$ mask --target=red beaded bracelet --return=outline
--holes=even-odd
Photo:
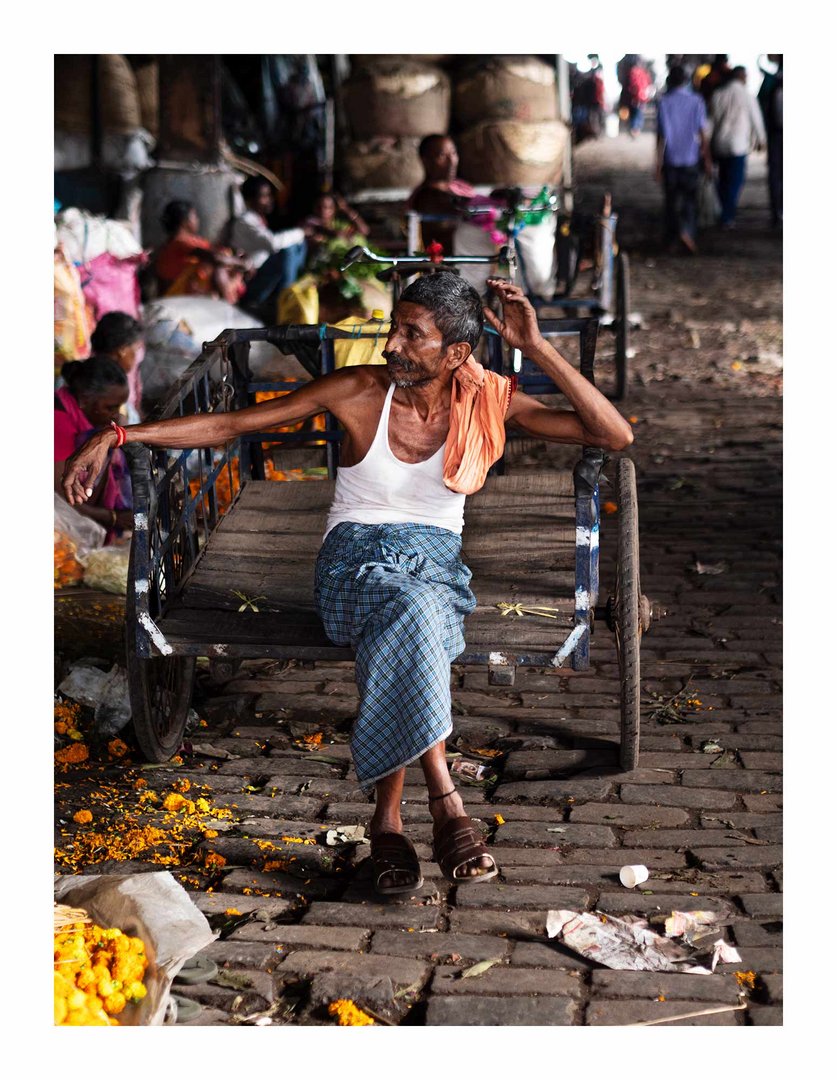
[[[111,428],[117,433],[117,441],[116,448],[122,447],[126,440],[126,433],[125,429],[116,424],[113,420],[110,423]]]

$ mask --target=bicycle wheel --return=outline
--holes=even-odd
[[[630,343],[630,267],[627,253],[619,251],[616,262],[616,306],[614,326],[615,336],[615,357],[616,377],[614,395],[614,400],[622,400],[625,394],[627,383],[627,368]]]

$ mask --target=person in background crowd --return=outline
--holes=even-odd
[[[304,221],[302,227],[308,243],[309,258],[313,257],[322,246],[335,239],[349,239],[356,236],[366,238],[369,234],[369,228],[360,215],[349,206],[341,195],[335,192],[325,192],[316,197],[311,213]]]
[[[778,67],[775,72],[762,69],[763,81],[758,94],[758,102],[762,112],[766,134],[768,167],[768,184],[771,213],[771,221],[774,227],[782,228],[783,219],[783,54],[768,54],[768,59]]]
[[[411,194],[408,201],[408,208],[427,215],[453,216],[475,195],[474,187],[456,177],[459,160],[456,144],[448,135],[432,134],[423,138],[419,145],[418,151],[425,174],[424,180]],[[434,241],[442,245],[445,254],[450,255],[454,250],[455,225],[443,222],[425,224],[422,230],[425,246]]]
[[[124,411],[128,424],[140,421],[141,385],[139,374],[139,368],[144,351],[144,338],[142,325],[126,312],[113,311],[105,314],[99,321],[91,336],[91,344],[94,355],[111,359],[124,371],[128,380],[129,394]]]
[[[628,126],[630,137],[635,139],[642,130],[644,119],[644,108],[649,96],[652,80],[647,70],[642,63],[638,61],[631,66],[629,70],[627,84],[624,89],[625,104],[629,111]]]
[[[158,251],[155,262],[155,268],[162,296],[191,295],[214,296],[234,305],[245,292],[244,275],[252,267],[248,259],[235,257],[229,249],[214,246],[200,234],[200,221],[195,207],[187,201],[174,200],[164,207],[161,221],[168,240]]]
[[[576,144],[587,138],[598,138],[602,133],[605,108],[605,90],[600,62],[595,54],[587,54],[592,66],[590,72],[578,74],[572,93],[572,120]]]
[[[703,98],[690,89],[684,67],[676,65],[671,68],[667,82],[667,92],[659,99],[656,157],[656,179],[664,183],[666,240],[674,246],[678,240],[689,253],[696,254],[697,191],[701,159],[705,173],[712,176],[712,165],[707,136],[707,113]]]
[[[96,431],[120,420],[120,410],[128,399],[128,380],[124,370],[113,358],[93,355],[89,360],[68,362],[63,365],[61,373],[64,384],[54,394],[54,489],[65,498],[61,481],[66,460]],[[76,505],[76,511],[102,525],[107,530],[105,544],[112,543],[123,531],[132,529],[132,491],[127,463],[121,450],[113,449],[109,454],[106,465],[95,479],[92,496],[88,502]]]
[[[717,89],[726,84],[732,73],[728,63],[728,54],[716,54],[710,70],[700,83],[700,92],[708,108],[712,96]]]
[[[712,158],[718,165],[717,187],[721,206],[720,225],[722,229],[734,229],[738,202],[745,178],[747,155],[754,149],[760,150],[765,146],[766,136],[761,114],[755,99],[746,89],[746,68],[737,65],[731,72],[730,79],[711,96],[710,117],[712,126],[711,145]]]
[[[274,232],[267,222],[276,205],[272,185],[264,178],[256,176],[247,178],[241,186],[241,192],[246,208],[243,214],[233,219],[229,231],[230,246],[248,255],[256,272],[248,283],[239,305],[270,325],[276,321],[278,297],[282,290],[295,283],[303,270],[307,252],[305,234],[302,228],[293,228]]]

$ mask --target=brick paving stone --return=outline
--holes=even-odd
[[[451,995],[433,994],[427,1004],[426,1026],[571,1026],[577,1022],[578,1007],[572,999],[548,996],[532,998],[482,997],[458,997]]]
[[[783,740],[781,735],[753,733],[749,732],[735,731],[725,738],[726,748],[742,751],[748,750],[780,753],[783,747]]]
[[[457,887],[455,904],[459,908],[500,908],[508,910],[541,910],[561,907],[574,908],[585,908],[589,903],[589,894],[586,890],[547,885],[516,885],[498,884],[496,880],[485,884]]]
[[[737,1004],[739,999],[739,986],[734,977],[712,975],[696,977],[692,974],[661,972],[594,970],[590,978],[591,993],[597,998],[657,999],[661,994],[668,1000],[681,1000]]]
[[[664,806],[631,805],[616,803],[590,803],[572,807],[570,813],[570,823],[604,824],[611,827],[646,825],[673,826],[685,824],[690,820],[688,812],[679,808]]]
[[[539,802],[552,802],[559,803],[569,798],[582,799],[600,799],[611,795],[615,790],[615,782],[607,777],[597,779],[580,779],[503,782],[495,789],[495,796],[497,800],[513,801],[517,800]]]
[[[200,955],[212,960],[222,968],[246,968],[272,972],[279,968],[282,958],[274,944],[260,944],[249,942],[216,941],[203,950]]]
[[[215,807],[232,809],[235,816],[239,818],[246,815],[256,813],[273,817],[296,816],[314,818],[323,810],[325,800],[321,798],[311,798],[299,796],[284,795],[273,798],[265,796],[243,794],[239,795],[226,794],[215,798],[214,803]]]
[[[426,982],[432,970],[431,964],[407,958],[340,951],[296,950],[287,954],[282,963],[282,976],[292,973],[304,977],[310,978],[322,972],[339,972],[366,981],[372,981],[384,977],[389,978],[398,989],[413,987],[419,989]]]
[[[747,914],[756,918],[762,918],[781,919],[783,912],[783,894],[779,893],[751,894],[740,894],[738,898]]]
[[[657,893],[680,892],[687,891],[699,894],[728,895],[743,891],[754,892],[762,889],[767,891],[769,887],[765,876],[755,871],[710,872],[692,868],[685,874],[666,881],[662,874],[656,876],[652,871],[647,883],[642,885],[642,889],[649,888]]]
[[[504,803],[500,801],[492,801],[487,808],[478,807],[481,814],[493,822],[493,815],[500,814],[506,821],[533,822],[546,822],[552,825],[562,820],[562,808],[524,803]],[[486,814],[486,809],[490,809],[490,814]]]
[[[566,885],[583,885],[598,886],[606,884],[614,884],[618,879],[618,871],[624,864],[620,861],[605,867],[584,865],[520,866],[510,865],[502,859],[500,863],[505,883],[509,884]]]
[[[739,970],[743,967],[748,970],[753,970],[759,973],[780,973],[783,969],[783,949],[779,947],[755,946],[737,946],[742,959],[741,963],[737,964],[718,965],[716,971],[722,972]]]
[[[721,844],[733,847],[742,847],[746,844],[744,840],[725,835],[718,835],[722,830],[702,830],[686,828],[680,830],[672,829],[655,829],[651,828],[622,833],[622,844],[624,848],[639,847],[671,847],[677,849],[690,849],[694,846],[712,844],[717,846]]]
[[[558,969],[570,971],[585,972],[598,967],[597,963],[577,954],[557,941],[516,941],[513,946],[511,961],[512,967]],[[546,914],[544,911],[541,924],[545,931]]]
[[[613,847],[617,843],[612,829],[601,825],[566,823],[556,822],[553,826],[546,822],[518,822],[510,821],[498,828],[495,834],[495,844],[528,844],[540,846],[576,845],[602,847]],[[550,832],[549,829],[560,829],[560,832]]]
[[[781,863],[782,855],[782,847],[777,845],[754,846],[749,844],[742,848],[712,847],[702,847],[695,845],[691,849],[693,855],[704,869],[715,869],[747,867],[770,867]]]
[[[364,792],[356,781],[316,777],[305,780],[300,777],[300,783],[305,783],[304,793],[306,797],[332,801],[359,802],[364,801]]]
[[[224,1026],[230,1024],[229,1014],[223,1010],[206,1008],[205,1006],[195,1018],[189,1021],[184,1021],[176,1026],[180,1027]]]
[[[743,764],[746,769],[773,771],[781,771],[783,767],[783,754],[776,752],[763,752],[748,750],[743,750],[739,752],[739,756]]]
[[[783,975],[774,973],[769,973],[761,976],[762,988],[769,1004],[777,1004],[783,1002]]]
[[[783,839],[783,828],[781,824],[758,826],[753,829],[756,838],[771,844],[781,844]]]
[[[756,813],[764,813],[782,810],[783,806],[783,795],[765,790],[764,794],[753,795],[743,794],[742,800],[747,810]]]
[[[722,897],[703,895],[692,896],[687,892],[676,893],[654,892],[645,888],[651,882],[645,882],[642,887],[643,891],[638,888],[600,893],[596,906],[598,910],[615,914],[654,914],[661,910],[669,914],[672,910],[686,911],[709,910],[732,914],[736,910],[732,902]]]
[[[625,803],[645,804],[649,803],[700,809],[728,809],[734,806],[737,800],[734,793],[704,789],[688,789],[673,785],[668,786],[638,785],[624,784],[620,787],[619,796],[621,801]]]
[[[235,1012],[240,1015],[263,1010],[273,1003],[275,996],[272,977],[266,972],[254,972],[247,975],[249,981],[253,975],[261,975],[266,981],[259,990],[246,988],[231,988],[210,984],[185,985],[175,984],[174,989],[177,994],[217,1010],[222,1010],[225,1014]]]
[[[307,947],[318,949],[364,951],[369,942],[371,933],[369,929],[357,927],[331,927],[323,928],[315,926],[291,925],[270,925],[248,922],[235,930],[226,940],[231,941],[245,941],[283,945],[286,952],[291,948],[297,949]]]
[[[258,890],[271,896],[277,896],[288,899],[301,896],[308,898],[329,898],[338,895],[344,889],[344,884],[339,878],[313,875],[307,878],[301,878],[277,871],[267,873],[246,869],[237,869],[224,876],[224,886],[226,890],[242,890],[246,888]]]
[[[751,1004],[747,1012],[749,1024],[753,1026],[783,1026],[783,1012],[781,1007],[772,1005],[763,1005]]]
[[[781,922],[764,923],[753,919],[733,923],[730,928],[736,943],[741,946],[768,947],[779,948],[782,944],[783,935]]]
[[[512,940],[521,935],[545,935],[545,912],[532,913],[520,911],[510,912],[490,909],[454,908],[449,913],[449,927],[451,932],[462,932],[472,934],[494,934],[507,937]]]
[[[560,751],[539,750],[535,751],[511,751],[504,762],[503,775],[509,779],[526,778],[533,779],[544,778],[571,770],[575,773],[581,769],[610,763],[610,754],[580,750],[564,750]]]
[[[299,776],[304,778],[314,776],[320,778],[326,778],[333,777],[339,779],[345,775],[346,763],[340,764],[332,764],[309,757],[303,758],[290,758],[282,759],[272,756],[268,759],[270,775],[267,784],[275,783],[280,778]]]
[[[730,828],[740,830],[755,830],[759,828],[781,824],[782,816],[781,812],[761,814],[751,813],[737,809],[724,813],[701,814],[701,827],[708,829]]]
[[[782,791],[782,778],[780,774],[723,768],[704,770],[683,770],[681,782],[684,786],[719,788],[732,791],[753,793],[763,790],[774,793]]]
[[[411,1004],[402,996],[396,1001],[394,982],[386,975],[378,975],[359,979],[349,972],[322,971],[313,975],[309,984],[308,1003],[300,1023],[314,1023],[333,1022],[328,1013],[328,1007],[332,1002],[342,999],[353,1000],[361,1009],[370,1010],[376,1014],[394,1022],[400,1020]]]
[[[276,757],[260,756],[249,758],[240,758],[223,761],[218,767],[217,776],[240,776],[244,777],[261,776],[267,777],[275,771]]]
[[[575,972],[506,966],[501,964],[493,967],[476,977],[462,978],[462,970],[459,966],[441,965],[435,969],[430,987],[432,994],[469,995],[548,995],[566,997],[580,997],[583,988],[579,974]]]
[[[339,926],[359,927],[372,929],[381,928],[411,928],[415,931],[439,929],[441,914],[437,906],[405,903],[377,904],[359,903],[351,904],[343,903],[313,902],[302,919],[302,925]]]
[[[370,952],[450,963],[452,957],[459,957],[458,963],[460,967],[498,956],[505,958],[510,954],[511,944],[506,938],[484,934],[450,933],[411,933],[404,931],[377,930],[373,933]]]
[[[610,999],[595,999],[587,1006],[584,1022],[587,1026],[631,1025],[644,1021],[661,1019],[669,1016],[682,1015],[713,1007],[705,1001],[694,999],[659,1002],[625,1001]],[[738,1026],[744,1022],[739,1019],[745,1012],[729,1011],[666,1023],[663,1027],[686,1026]],[[703,980],[708,976],[695,977]]]
[[[193,901],[201,912],[208,916],[212,915],[223,914],[229,909],[235,909],[244,914],[252,913],[256,918],[271,919],[281,919],[296,909],[296,903],[286,899],[256,896],[243,896],[237,893],[217,892],[210,894],[200,892],[192,895]]]
[[[613,774],[611,778],[621,785],[629,784],[648,785],[673,785],[677,779],[674,771],[669,769],[648,768],[643,766],[634,770],[622,771]]]

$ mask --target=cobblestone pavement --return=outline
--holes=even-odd
[[[638,770],[623,775],[613,766],[618,734],[618,671],[611,633],[598,625],[589,673],[519,671],[514,687],[489,686],[485,670],[453,666],[454,733],[449,751],[488,751],[499,781],[463,791],[467,807],[482,823],[503,875],[491,884],[457,888],[447,885],[430,857],[430,824],[419,767],[408,768],[403,818],[422,859],[425,884],[415,898],[382,900],[373,894],[363,845],[304,843],[332,827],[367,823],[370,810],[351,769],[347,740],[356,701],[351,664],[247,663],[229,684],[212,687],[202,671],[196,708],[206,724],[191,740],[234,755],[225,760],[184,753],[182,766],[141,773],[159,794],[189,779],[191,790],[232,811],[174,872],[222,935],[205,953],[222,968],[216,980],[178,990],[204,1006],[193,1025],[224,1025],[267,1014],[274,1023],[332,1024],[326,1005],[350,997],[382,1022],[412,1025],[622,1025],[732,1006],[749,981],[746,1010],[709,1012],[676,1023],[731,1026],[780,1025],[782,1012],[781,445],[781,240],[768,232],[763,162],[753,160],[737,233],[706,237],[698,258],[660,255],[654,234],[661,197],[651,178],[651,137],[580,147],[576,178],[589,204],[608,185],[622,216],[622,244],[632,252],[633,306],[643,317],[624,413],[635,418],[643,590],[668,612],[643,640],[641,753]],[[545,912],[556,907],[649,917],[696,909],[716,911],[743,960],[706,976],[610,970],[584,961],[545,937]],[[67,848],[90,775],[69,769],[58,792],[59,847]],[[602,588],[612,588],[616,531],[603,522]],[[645,863],[651,877],[635,890],[621,887],[617,874],[625,863]],[[139,859],[75,864],[96,873],[161,867]],[[516,453],[523,460],[561,463],[567,450],[522,445]],[[107,781],[128,795],[142,770],[110,766]],[[499,961],[477,977],[461,979],[462,970],[486,958]],[[199,854],[210,851],[226,860],[215,868]]]

